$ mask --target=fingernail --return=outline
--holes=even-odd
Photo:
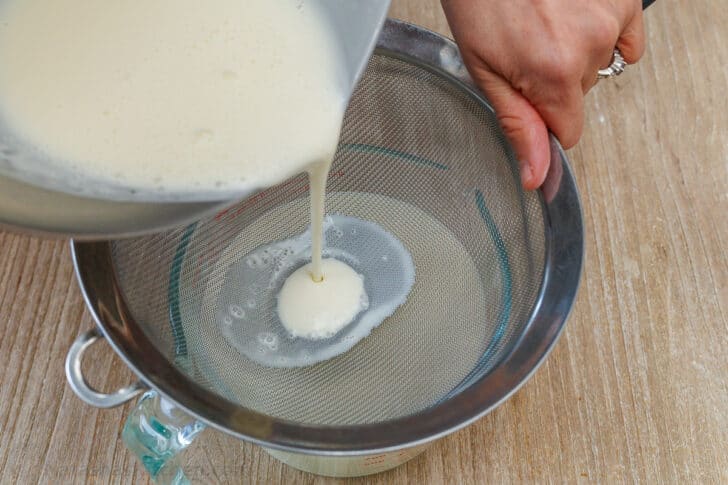
[[[532,178],[532,173],[530,165],[527,161],[521,160],[519,163],[520,175],[523,187],[527,187]]]

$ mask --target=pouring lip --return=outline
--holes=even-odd
[[[494,409],[519,389],[545,360],[561,334],[578,289],[584,257],[584,233],[581,206],[575,180],[564,152],[556,139],[551,135],[552,166],[547,181],[548,193],[542,189],[541,195],[546,233],[545,267],[539,295],[521,335],[509,351],[492,370],[458,394],[430,408],[409,416],[366,425],[324,426],[307,425],[279,419],[239,406],[200,386],[171,364],[146,336],[133,319],[118,284],[111,255],[111,243],[71,241],[73,263],[84,299],[99,329],[126,364],[150,387],[191,415],[214,428],[265,447],[306,454],[333,456],[350,456],[392,451],[425,444],[465,427]],[[491,111],[491,107],[472,82],[453,41],[420,27],[401,21],[387,20],[378,41],[376,52],[415,64],[450,79],[469,92]]]
[[[350,94],[355,88],[367,67],[368,61],[378,44],[387,21],[387,14],[392,0],[380,0],[376,2],[363,2],[354,8],[364,8],[372,15],[366,20],[376,27],[367,33],[371,32],[371,36],[367,39],[361,52],[365,53],[356,67],[350,74],[348,81]]]

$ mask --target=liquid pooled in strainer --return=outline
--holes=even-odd
[[[227,341],[248,358],[266,366],[277,367],[306,366],[331,358],[350,349],[397,309],[406,299],[414,283],[415,273],[412,258],[400,241],[377,224],[353,217],[334,215],[326,218],[324,225],[324,276],[329,279],[314,284],[307,270],[312,254],[310,227],[303,233],[291,238],[261,246],[242,257],[227,270],[216,306],[216,318]]]
[[[303,196],[254,213],[253,217],[228,218],[191,230],[179,274],[179,302],[177,350],[184,353],[183,362],[199,383],[239,405],[288,420],[329,425],[363,423],[405,415],[425,408],[445,396],[474,369],[497,334],[497,328],[487,323],[495,320],[502,306],[496,298],[502,294],[497,273],[482,277],[479,264],[453,230],[416,205],[380,194],[335,190],[328,193],[326,202],[331,212],[374,223],[398,239],[411,256],[416,272],[412,287],[403,304],[349,350],[315,364],[299,367],[273,367],[247,357],[224,332],[219,312],[235,303],[234,311],[260,315],[253,321],[269,326],[278,325],[274,298],[270,300],[271,309],[249,308],[250,302],[241,297],[247,288],[230,275],[244,263],[245,257],[274,241],[294,238],[305,231],[310,207],[308,197]],[[377,304],[368,273],[352,262],[350,266],[363,276],[372,310]],[[333,236],[337,218],[332,216],[333,227],[327,222],[325,257],[334,257],[329,241]],[[475,221],[467,211],[478,211],[464,199],[458,199],[457,214],[468,214],[467,221]],[[128,275],[130,292],[139,288],[137,280]],[[477,241],[487,241],[487,234],[477,233]],[[146,311],[145,299],[140,299],[139,311]],[[256,332],[247,342],[258,345]],[[276,342],[279,346],[290,343],[287,337]],[[342,334],[355,328],[356,322],[342,330]],[[466,227],[480,230],[484,225],[471,224]],[[494,263],[484,267],[498,270]],[[380,284],[390,284],[383,276]],[[154,318],[164,319],[164,312]],[[243,323],[233,318],[234,325]]]

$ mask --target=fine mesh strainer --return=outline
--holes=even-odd
[[[301,468],[328,474],[365,474],[388,468],[413,455],[403,449],[422,444],[461,427],[487,412],[517,389],[536,368],[557,339],[576,292],[583,254],[582,220],[574,181],[558,143],[552,141],[552,168],[542,191],[528,193],[521,190],[516,161],[487,102],[473,87],[453,42],[411,25],[388,20],[373,57],[351,101],[343,126],[341,141],[328,182],[327,213],[369,220],[389,231],[408,249],[415,266],[415,281],[406,303],[350,351],[310,367],[268,368],[245,357],[224,335],[216,309],[220,297],[232,291],[225,276],[230,267],[257,247],[302,233],[308,223],[308,180],[302,175],[262,192],[207,220],[162,234],[106,243],[73,243],[73,253],[80,284],[100,331],[143,381],[112,396],[92,392],[79,372],[82,350],[99,335],[94,331],[82,336],[70,351],[67,366],[70,383],[85,401],[102,406],[118,405],[146,386],[165,396],[161,403],[145,398],[125,428],[125,438],[154,475],[169,467],[167,462],[202,425],[179,417],[178,409],[226,432],[277,450],[276,455]],[[335,470],[304,460],[300,454],[359,459]],[[157,433],[138,423],[151,420],[159,426]]]

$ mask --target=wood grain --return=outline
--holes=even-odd
[[[479,422],[436,443],[428,452],[396,470],[360,481],[364,483],[519,483],[523,482],[616,483],[728,483],[728,132],[728,112],[725,93],[728,86],[728,10],[723,2],[661,0],[645,14],[650,47],[643,61],[616,80],[601,83],[588,97],[586,130],[578,147],[570,152],[583,198],[587,243],[587,259],[581,289],[566,332],[547,362],[515,396]],[[82,404],[64,384],[63,358],[75,336],[92,325],[75,283],[66,243],[0,233],[0,354],[5,363],[0,370],[0,483],[145,483],[145,475],[117,438],[129,407],[100,411]],[[195,476],[205,483],[335,483],[284,466],[255,447],[211,431],[189,455]],[[394,0],[391,14],[445,33],[449,32],[436,0]],[[127,383],[133,378],[111,351],[102,345],[91,353],[88,365],[106,390]]]

